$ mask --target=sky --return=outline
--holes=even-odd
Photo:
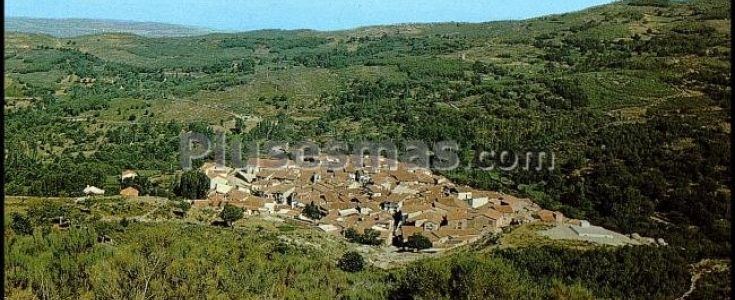
[[[592,6],[613,2],[609,0],[422,0],[418,1],[394,0],[366,0],[362,1],[338,0],[216,0],[209,1],[195,0],[5,0],[5,16],[41,17],[46,18],[76,18],[109,19],[171,23],[231,31],[242,31],[262,29],[301,29],[332,30],[349,29],[362,26],[404,23],[447,22],[480,22],[502,20],[514,20],[579,10]]]

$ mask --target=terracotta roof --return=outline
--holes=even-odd
[[[243,208],[251,210],[257,210],[260,208],[264,207],[265,202],[261,200],[253,198],[249,199],[248,199],[241,202]]]
[[[298,177],[298,176],[294,171],[293,169],[279,169],[274,172],[271,178],[275,179],[284,180],[288,180],[295,181]]]
[[[499,220],[503,217],[502,213],[494,209],[489,208],[489,209],[484,210],[482,213],[482,215],[489,218],[493,220]]]
[[[347,202],[328,202],[326,206],[327,206],[329,210],[342,210],[351,208],[355,205],[354,204]]]
[[[134,197],[139,195],[139,191],[133,187],[128,187],[120,191],[120,195],[127,196],[131,197],[130,196]]]
[[[414,219],[421,220],[425,220],[434,223],[438,225],[439,224],[444,220],[443,216],[439,213],[431,211],[424,213]]]
[[[423,173],[417,173],[416,176],[418,180],[418,182],[426,184],[434,184],[434,179],[431,175],[427,175]]]
[[[446,217],[447,221],[460,220],[469,218],[468,217],[468,215],[466,211],[464,210],[454,210],[456,211],[451,211],[447,213]]]
[[[216,193],[212,193],[208,198],[209,201],[214,202],[221,202],[225,201],[224,195]]]
[[[193,200],[192,202],[192,206],[195,207],[200,208],[204,207],[209,206],[210,202],[209,200]]]
[[[458,229],[440,228],[439,230],[432,232],[434,234],[441,238],[442,237],[452,237],[471,236],[475,236],[480,234],[477,230],[473,229]]]
[[[294,188],[294,185],[290,184],[279,184],[281,185],[277,185],[269,187],[266,189],[266,193],[279,193],[279,194],[288,192],[289,190]]]
[[[320,222],[325,223],[331,223],[335,222],[337,218],[339,218],[338,212],[335,210],[329,210],[327,215],[323,217],[320,221]]]
[[[395,203],[399,202],[407,198],[407,195],[399,194],[391,194],[382,199],[384,202],[388,202]]]
[[[285,164],[283,160],[267,159],[249,159],[247,162],[247,166],[256,166],[265,169],[277,169],[284,168],[291,164],[291,161]]]
[[[251,196],[247,193],[240,191],[236,189],[231,189],[226,195],[227,200],[232,201],[242,201]]]
[[[345,228],[352,227],[359,221],[359,216],[357,215],[350,215],[352,216],[344,217],[342,222],[341,223]]]
[[[397,181],[402,182],[414,182],[418,181],[415,174],[411,173],[399,168],[398,170],[389,172],[391,173],[389,174],[394,177]]]
[[[512,207],[509,205],[493,205],[493,208],[498,211],[502,213],[512,213],[514,212]]]
[[[436,198],[436,202],[446,206],[453,207],[459,209],[470,209],[471,207],[464,201],[458,199],[454,197],[442,196],[440,196]]]
[[[406,239],[416,233],[423,233],[423,228],[419,227],[409,226],[402,226],[400,230],[401,231],[401,235]]]
[[[368,203],[363,203],[359,205],[362,207],[370,208],[373,211],[381,211],[380,206],[378,202],[366,202]]]
[[[404,205],[406,204],[404,204],[401,209],[401,212],[406,213],[410,213],[423,211],[427,211],[432,209],[432,206],[428,204],[422,203],[417,203],[413,204]]]
[[[330,192],[333,193],[334,188],[330,186],[323,184],[319,183],[312,186],[314,190],[318,191],[322,193],[326,193]],[[335,196],[336,198],[336,195]]]
[[[300,202],[305,203],[312,203],[310,202],[318,203],[325,202],[320,198],[320,194],[317,192],[307,192],[303,193],[297,193],[298,198]]]
[[[555,219],[554,212],[547,210],[542,210],[538,212],[537,213],[541,221],[546,222],[551,222],[555,221]]]

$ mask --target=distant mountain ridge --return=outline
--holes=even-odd
[[[5,32],[18,32],[46,34],[57,37],[74,37],[84,35],[103,33],[130,33],[147,37],[177,37],[202,35],[217,32],[216,30],[198,27],[154,22],[143,22],[116,20],[100,19],[86,19],[76,18],[62,19],[19,17],[5,17]]]

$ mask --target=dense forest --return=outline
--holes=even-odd
[[[148,284],[154,298],[214,295],[260,295],[281,298],[445,298],[449,295],[571,299],[612,298],[666,299],[679,297],[689,283],[688,265],[701,259],[727,257],[731,251],[730,128],[730,2],[721,0],[662,1],[639,0],[618,2],[577,12],[519,21],[480,23],[407,24],[333,32],[269,30],[179,38],[148,38],[126,34],[107,34],[65,38],[5,32],[4,195],[79,197],[87,185],[100,186],[114,195],[121,187],[117,179],[124,168],[144,172],[144,194],[173,198],[193,191],[181,191],[177,135],[188,130],[210,134],[224,129],[230,137],[251,141],[408,141],[457,141],[463,166],[488,164],[478,158],[481,151],[554,152],[557,167],[539,172],[465,169],[441,172],[455,182],[529,197],[542,206],[619,231],[663,238],[672,246],[665,249],[636,248],[578,253],[567,249],[532,248],[427,260],[393,272],[371,269],[347,275],[318,253],[272,256],[273,239],[233,231],[165,226],[163,231],[138,224],[112,231],[122,246],[114,250],[96,246],[93,228],[57,233],[25,231],[25,235],[5,227],[6,288],[41,298],[75,298],[79,297],[136,298]],[[249,241],[249,247],[229,252],[235,238]],[[208,253],[213,261],[193,260],[187,253]],[[138,235],[151,236],[149,244],[129,243]],[[323,270],[325,280],[307,276],[310,270]],[[219,239],[223,244],[200,245],[200,239]],[[140,283],[140,274],[156,274],[150,282]],[[159,271],[146,268],[156,259],[162,260]],[[601,268],[592,261],[615,264],[616,268]],[[43,218],[35,219],[31,226],[42,226]]]

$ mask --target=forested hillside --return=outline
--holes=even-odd
[[[415,265],[389,274],[374,270],[367,279],[328,275],[328,289],[311,297],[414,297],[432,299],[455,295],[486,295],[508,290],[501,298],[546,298],[549,292],[611,298],[672,299],[688,288],[687,265],[705,258],[723,258],[731,253],[730,98],[730,2],[722,0],[663,1],[632,0],[591,8],[584,11],[513,22],[420,24],[372,27],[340,32],[292,31],[261,31],[180,38],[148,38],[127,34],[106,34],[67,38],[15,33],[5,35],[5,156],[4,191],[6,195],[79,196],[86,185],[101,186],[115,194],[121,169],[142,170],[150,180],[143,194],[173,197],[173,179],[178,171],[178,134],[186,129],[210,133],[218,129],[246,140],[327,141],[393,140],[458,141],[463,165],[477,165],[477,154],[482,150],[554,151],[557,168],[542,172],[460,169],[442,174],[458,183],[530,197],[541,206],[620,231],[664,238],[671,246],[665,249],[639,248],[553,255],[566,250],[540,248],[489,254],[478,254]],[[79,251],[92,258],[120,253],[98,253],[84,233],[71,237],[45,236],[41,240],[10,235],[6,226],[5,257],[29,247],[48,258]],[[61,292],[71,298],[97,286],[94,272],[110,271],[129,262],[122,259],[98,265],[81,277],[74,269],[50,279],[59,285],[71,276],[80,285]],[[318,267],[337,273],[317,260],[313,265],[280,271],[281,290],[268,290],[267,296],[298,298],[293,290],[310,290],[321,284],[293,279],[291,273]],[[9,273],[6,266],[6,287],[38,290],[40,274]],[[464,282],[459,274],[481,274],[501,272],[505,287],[484,286],[493,280]],[[183,293],[177,282],[201,277],[187,272],[185,277],[161,278],[156,287],[172,287],[170,298]],[[621,262],[625,267],[588,278],[596,259]],[[176,242],[178,247],[192,247],[196,240],[210,237],[205,229]],[[345,283],[382,287],[377,294],[346,288]],[[66,250],[56,249],[58,239],[74,239],[79,245]],[[122,239],[138,234],[156,235],[155,231],[138,225]],[[221,281],[225,293],[242,294],[230,281]],[[254,281],[247,292],[262,295],[267,290]],[[169,256],[171,272],[188,264]],[[638,279],[661,285],[647,289]],[[132,292],[118,278],[120,292]],[[130,246],[124,250],[135,256],[139,249]],[[237,260],[228,252],[219,261]],[[540,258],[561,257],[557,264]],[[535,282],[539,284],[515,286],[515,282]],[[57,269],[50,264],[33,270]],[[645,268],[657,270],[649,278]],[[207,294],[202,289],[187,295]],[[119,291],[94,291],[99,295]]]

